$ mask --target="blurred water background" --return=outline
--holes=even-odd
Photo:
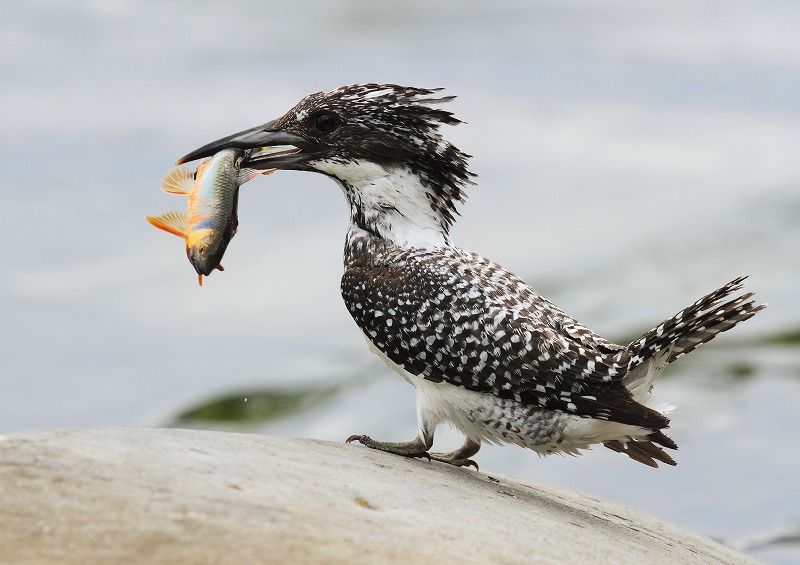
[[[199,426],[340,440],[356,432],[384,439],[410,439],[416,432],[414,390],[371,355],[341,302],[338,287],[347,210],[338,187],[320,175],[284,172],[254,181],[242,188],[239,232],[224,258],[225,272],[212,275],[200,289],[179,240],[149,227],[142,216],[183,207],[182,199],[160,193],[158,182],[177,157],[211,140],[277,118],[307,93],[356,82],[388,82],[443,87],[460,97],[449,108],[468,123],[445,134],[473,157],[478,179],[453,233],[455,242],[504,264],[587,326],[624,343],[739,274],[751,274],[748,284],[770,308],[669,368],[656,387],[659,397],[677,404],[670,435],[679,443],[678,467],[652,470],[600,447],[579,458],[541,458],[517,447],[483,447],[478,457],[482,469],[558,485],[617,500],[727,543],[766,561],[788,564],[800,556],[800,164],[800,4],[791,0],[757,2],[491,2],[359,1],[227,2],[75,0],[0,3],[0,217],[3,257],[0,297],[0,430],[60,426]],[[437,437],[436,449],[454,448],[461,439],[446,430]]]

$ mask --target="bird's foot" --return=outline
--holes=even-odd
[[[369,448],[375,449],[407,457],[426,458],[430,461],[431,457],[427,452],[428,446],[418,437],[411,441],[405,442],[383,442],[377,441],[365,435],[353,435],[347,438],[346,443],[357,441]]]
[[[433,453],[429,454],[431,459],[460,467],[469,466],[474,466],[477,472],[479,469],[478,463],[469,458],[478,452],[480,448],[480,442],[466,438],[464,443],[461,447],[450,453]]]
[[[430,459],[459,467],[464,467],[473,466],[479,472],[479,466],[474,460],[467,458],[458,458],[457,452],[445,453],[430,453],[429,455]]]

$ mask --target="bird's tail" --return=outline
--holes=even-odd
[[[648,332],[627,346],[631,359],[623,383],[637,401],[666,414],[671,410],[672,406],[653,406],[649,399],[653,380],[660,374],[666,365],[754,315],[767,305],[754,305],[752,292],[730,297],[743,288],[744,277],[738,277],[722,287],[708,294]],[[657,429],[648,436],[626,442],[618,441],[605,442],[606,447],[625,454],[635,460],[655,468],[658,461],[672,465],[677,464],[660,446],[677,450],[677,445],[667,436]]]
[[[742,289],[742,284],[746,277],[738,277],[722,287],[701,298],[627,346],[631,354],[629,373],[635,372],[636,367],[656,357],[662,357],[664,365],[668,364],[725,331],[748,319],[767,306],[755,305],[752,299],[754,293],[747,293],[728,300],[731,295]]]

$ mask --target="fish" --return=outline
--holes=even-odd
[[[238,203],[239,187],[259,175],[273,173],[275,169],[257,170],[240,167],[246,152],[241,149],[225,149],[200,162],[194,172],[182,165],[177,165],[165,174],[161,183],[161,189],[167,193],[187,196],[187,212],[172,211],[156,216],[145,216],[146,220],[157,228],[185,239],[187,257],[198,274],[198,283],[202,287],[204,276],[208,276],[215,270],[225,270],[220,263],[228,245],[238,229]]]

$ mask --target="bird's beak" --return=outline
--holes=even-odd
[[[211,156],[224,149],[233,148],[248,150],[243,166],[258,169],[276,168],[283,169],[296,169],[301,168],[301,163],[307,160],[303,150],[313,148],[304,138],[276,129],[277,119],[263,125],[228,136],[207,144],[200,148],[189,153],[178,160],[175,164],[182,164],[198,159]],[[276,148],[286,147],[284,151]]]

